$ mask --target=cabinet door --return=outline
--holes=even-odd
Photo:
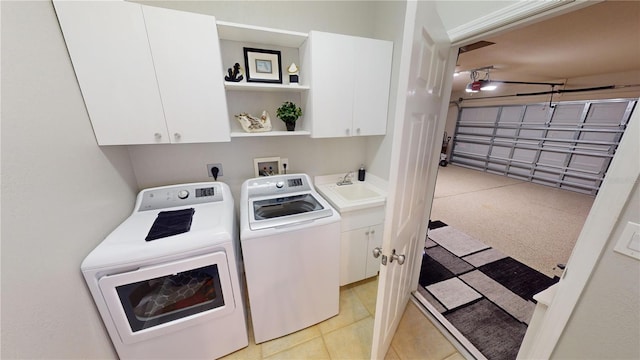
[[[142,6],[150,46],[170,137],[172,143],[184,143],[230,141],[229,121],[223,79],[220,49],[215,17],[148,6]]]
[[[163,110],[154,70],[141,8],[141,5],[122,1],[54,1],[54,5],[94,131],[99,145],[167,143],[168,139]]]
[[[355,38],[356,57],[354,70],[355,78],[355,83],[353,105],[353,128],[352,132],[353,136],[382,135],[386,134],[387,117],[393,46],[392,42],[365,38]]]
[[[376,276],[379,270],[380,266],[380,258],[373,258],[373,249],[376,247],[382,247],[383,224],[378,224],[369,228],[368,239],[368,244],[367,248],[366,261],[365,278]]]
[[[340,286],[364,279],[367,259],[366,258],[366,254],[368,243],[368,228],[362,228],[349,231],[343,232],[341,236]]]
[[[310,35],[310,61],[312,76],[312,82],[309,94],[313,110],[308,120],[312,122],[311,136],[315,138],[351,136],[353,105],[354,79],[355,75],[353,70],[354,66],[355,52],[353,37],[343,35],[312,31]]]

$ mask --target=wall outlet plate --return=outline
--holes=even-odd
[[[219,169],[218,176],[219,177],[223,176],[223,171],[222,164],[220,163],[214,163],[210,164],[207,164],[207,173],[209,177],[213,177],[212,171],[211,171],[213,167],[217,167]]]

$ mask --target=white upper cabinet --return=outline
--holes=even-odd
[[[82,93],[99,145],[145,144],[229,141],[229,125],[222,77],[219,73],[221,63],[215,21],[213,17],[155,8],[122,1],[71,1],[55,0],[54,4]]]
[[[382,135],[386,133],[387,114],[393,42],[343,35],[312,31],[307,42],[302,48],[302,69],[306,69],[310,75],[308,79],[312,86],[304,100],[306,109],[305,126],[314,138],[355,136]]]
[[[219,42],[215,17],[148,6],[143,6],[143,12],[166,120],[171,142],[178,143],[189,143],[230,141],[230,133],[227,106],[224,87]]]

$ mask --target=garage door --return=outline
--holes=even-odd
[[[637,99],[561,102],[552,107],[547,104],[541,104],[477,107],[464,107],[460,111],[452,146],[451,163],[542,184],[595,195],[599,188],[637,102]]]

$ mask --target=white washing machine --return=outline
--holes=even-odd
[[[219,182],[205,182],[153,188],[141,191],[138,195],[133,213],[87,256],[81,265],[81,269],[112,342],[120,358],[127,359],[187,358],[212,359],[225,355],[248,345],[246,321],[241,283],[241,266],[238,235],[233,198],[227,185]]]
[[[241,241],[253,328],[256,344],[300,330],[339,314],[340,215],[315,190],[307,174],[293,174],[254,178],[244,182],[241,189],[241,236]]]

